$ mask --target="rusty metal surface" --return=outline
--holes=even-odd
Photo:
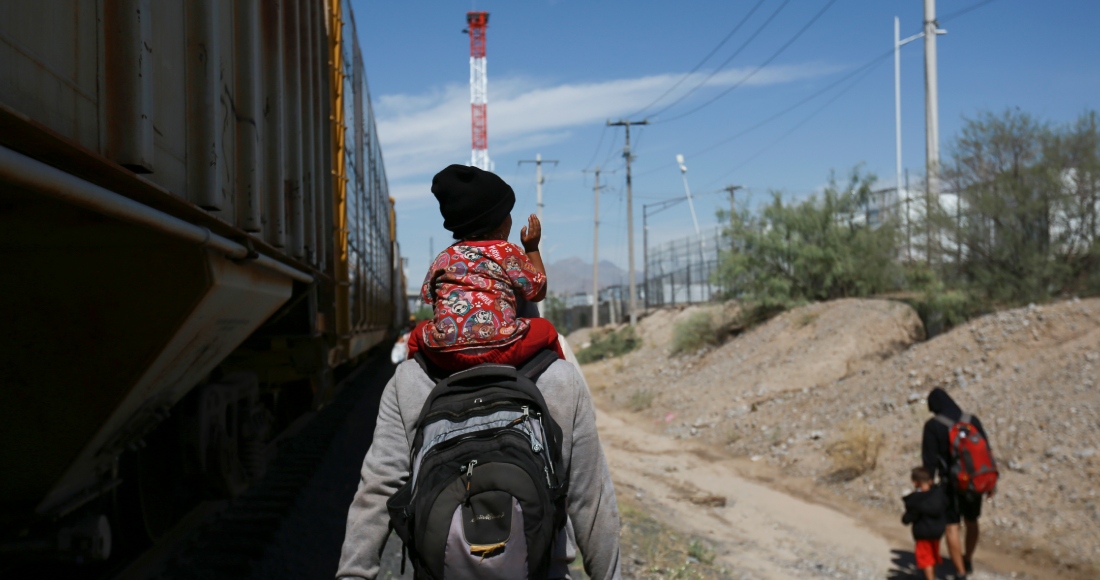
[[[220,39],[217,33],[217,0],[191,0],[185,4],[186,45],[185,50],[186,81],[185,88],[186,110],[187,199],[205,210],[216,211],[228,209],[222,196],[219,167],[225,164],[217,129],[218,78],[220,58]]]
[[[152,173],[154,168],[153,115],[153,58],[151,0],[106,0],[103,4],[105,46],[104,50],[106,131],[106,155],[118,163],[138,173]]]
[[[302,134],[300,113],[301,107],[301,77],[299,65],[300,36],[299,15],[300,0],[282,0],[284,36],[283,41],[284,57],[283,55],[285,89],[284,96],[284,129],[285,197],[287,201],[288,249],[292,256],[301,259],[305,259],[305,253],[302,178],[302,163],[301,146]]]
[[[236,225],[247,232],[262,232],[262,192],[263,158],[260,153],[261,90],[262,70],[260,63],[259,27],[260,23],[259,0],[239,0],[234,3],[236,9],[235,18],[236,49],[235,76],[236,91],[235,108],[236,132]]]
[[[381,342],[400,319],[403,289],[393,231],[394,219],[350,3],[346,0],[42,0],[0,4],[0,144],[128,199],[196,226],[313,278],[321,306],[308,322],[323,355],[332,365],[344,363]],[[29,205],[33,219],[0,233],[0,250],[21,268],[22,288],[0,312],[0,320],[25,329],[10,352],[24,355],[20,373],[30,377],[56,359],[68,363],[46,371],[47,389],[0,392],[0,408],[0,464],[13,465],[20,451],[4,447],[11,441],[35,440],[36,460],[0,487],[0,503],[31,501],[47,511],[101,475],[111,448],[140,435],[163,408],[195,385],[291,294],[290,280],[250,264],[229,262],[152,232],[24,191],[4,191],[0,195]],[[11,232],[53,233],[28,249]]]
[[[128,223],[154,230],[202,247],[212,249],[233,260],[246,260],[253,264],[301,282],[310,283],[314,279],[307,274],[257,253],[249,247],[212,233],[207,229],[163,213],[23,155],[4,147],[0,147],[0,180],[13,188],[20,188]]]
[[[263,62],[263,106],[262,111],[263,169],[264,237],[273,246],[283,248],[286,244],[286,206],[284,194],[283,129],[284,112],[283,99],[283,54],[282,13],[280,0],[269,0],[261,3],[261,46]]]
[[[87,476],[96,473],[103,464],[110,465],[130,441],[126,441],[127,425],[141,422],[143,416],[172,406],[252,333],[291,295],[291,280],[253,266],[236,264],[215,253],[205,251],[202,262],[207,271],[207,284],[179,325],[157,352],[107,420],[89,439],[60,480],[38,506],[38,512],[44,512],[90,483]]]
[[[212,233],[231,239],[243,239],[246,234],[242,231],[165,190],[148,180],[137,177],[130,171],[92,151],[74,143],[44,126],[0,104],[0,144],[127,198],[193,224],[208,228]],[[316,278],[326,280],[325,273],[317,270],[302,262],[294,260],[278,249],[257,238],[251,238],[256,250],[292,268],[309,273]]]

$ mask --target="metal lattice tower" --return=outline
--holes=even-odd
[[[470,81],[472,124],[472,150],[471,165],[486,170],[492,169],[487,149],[487,84],[486,61],[486,30],[489,16],[487,12],[467,12],[468,33],[470,38]]]

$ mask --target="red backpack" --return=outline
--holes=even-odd
[[[973,417],[967,413],[963,413],[957,423],[942,415],[937,415],[936,420],[948,427],[952,462],[949,471],[956,484],[958,490],[983,494],[993,491],[998,479],[998,469],[986,439],[978,428],[972,424]]]

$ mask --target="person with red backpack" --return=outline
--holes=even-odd
[[[972,571],[972,560],[979,538],[979,523],[983,498],[995,495],[998,472],[986,431],[977,417],[963,411],[942,388],[934,388],[928,396],[928,408],[934,415],[924,426],[922,444],[923,467],[933,474],[938,474],[948,498],[947,521],[945,536],[949,553],[957,572],[956,580],[965,580],[966,574]],[[960,545],[960,524],[964,520],[966,524],[965,556]]]

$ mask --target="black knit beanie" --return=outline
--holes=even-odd
[[[501,225],[511,212],[515,203],[515,194],[511,187],[495,174],[472,166],[451,165],[437,173],[433,178],[431,190],[439,202],[441,214],[444,218],[444,228],[452,232],[455,239],[463,239],[488,233]]]

